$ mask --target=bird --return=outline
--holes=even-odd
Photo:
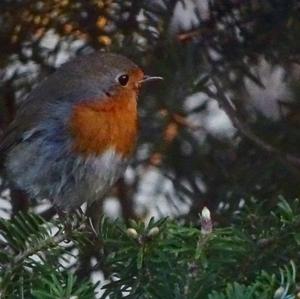
[[[0,145],[0,153],[5,171],[5,175],[14,187],[27,193],[30,198],[43,199],[48,198],[57,210],[66,213],[76,210],[85,202],[89,205],[96,201],[101,200],[110,189],[123,174],[127,167],[135,149],[138,135],[138,121],[137,100],[141,86],[146,82],[163,79],[161,77],[145,75],[142,69],[129,59],[119,54],[96,51],[90,54],[79,56],[64,64],[32,90],[17,111],[15,118],[4,133]]]

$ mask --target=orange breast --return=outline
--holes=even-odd
[[[92,154],[98,155],[113,147],[116,152],[125,157],[131,154],[136,144],[137,130],[137,106],[136,99],[137,95],[135,90],[119,90],[117,94],[110,98],[100,101],[83,102],[74,107],[71,119],[70,126],[74,141],[74,150],[85,155]]]

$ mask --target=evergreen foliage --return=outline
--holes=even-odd
[[[74,255],[74,248],[83,249],[86,245],[97,247],[102,258],[98,260],[107,280],[102,285],[102,298],[207,298],[211,299],[277,298],[287,299],[297,298],[297,274],[299,234],[300,204],[298,200],[294,201],[294,206],[290,206],[287,201],[281,198],[276,209],[268,217],[263,219],[246,208],[236,218],[235,224],[230,227],[214,228],[211,232],[203,233],[203,226],[185,225],[173,220],[163,219],[156,221],[152,218],[149,223],[130,221],[127,226],[120,220],[112,221],[104,217],[101,222],[99,233],[94,240],[85,238],[90,233],[82,228],[85,218],[77,219],[79,224],[67,234],[58,221],[45,221],[33,214],[20,214],[11,220],[0,220],[1,249],[0,288],[2,298],[96,298],[96,288],[99,282],[95,283],[80,280],[75,273],[69,272],[74,266],[67,263],[69,257]],[[263,204],[252,198],[253,205],[263,208]],[[93,269],[98,270],[100,265],[95,264]],[[98,248],[97,241],[101,241],[102,245]]]

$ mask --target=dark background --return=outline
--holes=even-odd
[[[1,0],[0,8],[0,135],[13,119],[18,105],[29,91],[44,77],[55,70],[60,64],[77,55],[99,50],[121,53],[130,57],[150,74],[164,76],[163,83],[148,86],[141,95],[139,105],[141,120],[141,131],[137,151],[125,178],[120,181],[112,191],[104,205],[105,212],[110,215],[128,218],[147,218],[151,216],[171,216],[193,221],[204,206],[208,206],[214,216],[215,221],[223,225],[230,224],[235,213],[253,197],[267,199],[265,209],[272,209],[277,202],[279,194],[289,198],[298,197],[300,188],[300,113],[299,57],[300,37],[299,2],[290,0],[269,0],[261,1],[229,0],[185,1],[173,0],[149,1],[51,0],[29,1]],[[2,180],[1,215],[7,217],[17,210],[28,208],[25,196],[11,190],[12,202],[7,189],[7,182]],[[39,208],[40,203],[30,202],[30,208],[49,217],[46,207]]]

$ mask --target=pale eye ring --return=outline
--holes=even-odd
[[[117,77],[117,79],[118,83],[122,86],[124,87],[125,86],[128,84],[129,78],[128,74],[123,74]]]

